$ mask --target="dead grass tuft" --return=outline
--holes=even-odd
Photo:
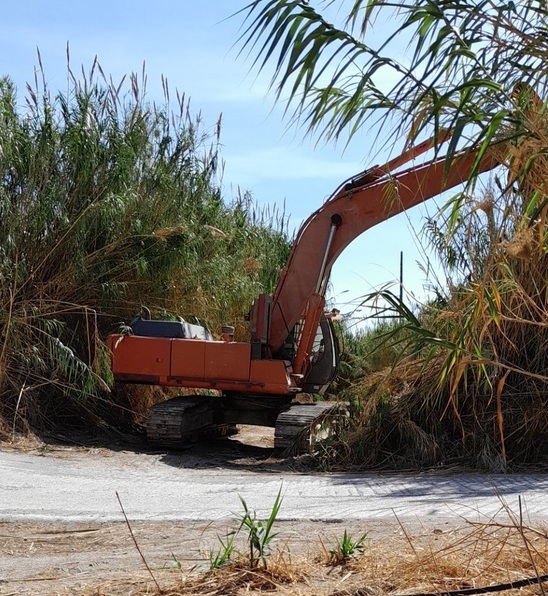
[[[534,245],[535,241],[533,228],[519,228],[516,232],[513,238],[509,241],[504,243],[503,246],[507,254],[511,257],[527,261],[531,261],[533,257]]]
[[[152,592],[156,596],[180,596],[184,595],[217,596],[237,596],[241,594],[268,592],[280,593],[299,582],[306,582],[306,576],[302,570],[303,565],[297,566],[288,561],[287,553],[280,551],[269,560],[269,568],[252,568],[243,560],[234,562],[213,570],[208,571],[197,577],[195,576],[184,578],[178,586],[167,588]],[[152,593],[147,589],[146,593]],[[290,591],[287,593],[298,593]]]

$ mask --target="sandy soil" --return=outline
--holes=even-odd
[[[155,585],[125,524],[62,524],[0,523],[0,595],[14,594],[131,594]],[[224,537],[237,527],[237,523],[159,523],[135,522],[130,525],[138,547],[159,584],[163,586],[173,585],[182,579],[197,581],[209,568],[209,553],[219,549],[218,536]],[[290,558],[294,566],[287,568],[290,575],[306,566],[325,558],[325,550],[334,547],[337,537],[341,538],[346,527],[342,524],[280,522],[277,526],[278,534],[275,542],[288,562]],[[368,530],[372,540],[401,535],[401,530],[393,526],[372,528],[370,523],[354,525],[349,531],[355,538]],[[336,572],[328,589],[334,589],[341,579]],[[239,546],[246,551],[245,541],[239,540]],[[309,577],[301,588],[311,581]]]

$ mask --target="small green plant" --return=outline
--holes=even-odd
[[[367,532],[362,535],[361,537],[356,540],[352,540],[352,539],[345,528],[342,539],[336,538],[336,547],[329,551],[330,558],[330,562],[335,565],[347,563],[350,559],[362,554],[365,547],[365,541],[367,536]]]
[[[266,570],[267,566],[266,556],[268,556],[271,542],[277,534],[272,532],[273,526],[277,518],[282,501],[282,497],[281,493],[282,487],[280,487],[267,521],[263,522],[257,519],[256,511],[250,511],[245,500],[240,495],[239,497],[244,509],[244,514],[240,516],[240,526],[238,531],[245,527],[247,531],[247,540],[249,547],[249,563],[251,568],[256,568],[260,560]]]
[[[179,559],[178,560],[174,553],[171,553],[171,554],[173,561],[173,567],[174,567],[180,571],[182,571],[182,565]]]
[[[235,549],[234,546],[234,540],[237,532],[232,532],[227,535],[226,541],[222,539],[219,535],[217,537],[221,546],[217,551],[211,550],[209,554],[210,568],[211,570],[220,568],[230,562]]]
[[[171,562],[165,562],[160,569],[165,570],[177,570],[179,573],[182,580],[184,578],[183,567],[182,563],[172,551],[171,556]]]

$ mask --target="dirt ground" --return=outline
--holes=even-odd
[[[137,522],[131,524],[135,542],[125,524],[56,524],[0,523],[0,592],[3,596],[38,595],[126,596],[141,594],[232,596],[261,593],[302,596],[363,596],[367,595],[433,593],[443,590],[477,587],[518,580],[536,575],[535,565],[516,536],[504,528],[446,527],[401,527],[396,523],[327,524],[323,522],[280,522],[277,526],[276,546],[268,559],[268,572],[250,571],[244,560],[240,566],[230,566],[216,572],[209,571],[210,552],[219,550],[218,536],[224,537],[235,525],[230,523],[159,523]],[[368,532],[363,553],[343,565],[329,565],[329,551],[335,548],[345,529],[354,540]],[[537,569],[546,569],[547,540],[545,535],[529,537]],[[506,592],[506,594],[539,594],[538,585]],[[237,544],[246,555],[246,543],[241,541]]]
[[[219,538],[224,539],[239,526],[237,519],[209,522],[50,523],[0,522],[0,596],[25,594],[117,596],[135,594],[188,594],[231,595],[263,593],[329,596],[357,596],[361,594],[412,593],[512,580],[534,572],[533,559],[520,541],[510,537],[508,528],[475,528],[463,520],[459,527],[450,526],[442,520],[406,527],[395,519],[374,521],[300,522],[281,521],[276,523],[277,534],[272,552],[268,558],[268,572],[250,571],[245,564],[233,565],[214,573],[210,572],[210,557],[221,550]],[[286,469],[303,464],[289,458],[272,458],[272,434],[268,430],[245,427],[238,439],[193,449],[196,465],[216,467],[224,464]],[[342,565],[329,565],[330,551],[337,551],[345,531],[353,541],[367,533],[363,553]],[[84,458],[91,446],[48,445],[47,449],[59,457],[81,451]],[[132,457],[131,451],[97,446],[93,450],[115,459]],[[234,543],[241,555],[233,558],[243,564],[249,552],[245,533],[241,532]],[[541,532],[530,536],[542,565],[547,537]],[[30,451],[44,449],[43,445],[20,445]],[[538,588],[526,588],[526,593],[538,593]]]
[[[0,523],[0,592],[3,596],[21,594],[135,594],[155,585],[125,524],[60,524]],[[130,524],[138,547],[160,586],[176,585],[182,579],[198,585],[200,576],[205,579],[209,564],[209,552],[219,550],[218,536],[225,537],[238,524],[230,523],[158,523],[137,522]],[[277,526],[278,533],[276,544],[287,564],[284,568],[287,576],[295,575],[297,569],[313,565],[326,556],[325,550],[333,546],[337,536],[341,537],[345,528],[340,524],[280,522]],[[368,530],[373,538],[399,534],[395,528],[373,528],[369,525],[360,527],[353,527],[348,530],[354,537]],[[332,577],[329,583],[332,591],[343,579],[329,567]],[[286,586],[284,581],[280,585],[281,593],[287,593],[289,586],[295,594],[296,585]],[[303,590],[311,581],[310,576],[299,589]],[[244,550],[247,546],[240,540],[239,545]],[[275,548],[272,559],[278,559]]]
[[[200,587],[202,577],[205,584],[211,554],[221,549],[219,538],[223,539],[238,527],[237,518],[221,521],[205,522],[49,523],[0,521],[0,595],[38,594],[43,595],[66,594],[135,594],[156,589],[156,582],[163,587],[179,584],[184,580]],[[236,436],[206,445],[195,445],[185,454],[187,465],[216,468],[226,465],[258,469],[263,468],[285,470],[305,465],[301,459],[272,457],[273,433],[272,429],[244,426]],[[326,550],[346,528],[341,524],[314,522],[280,522],[276,524],[277,536],[272,558],[282,562],[286,570],[325,557]],[[32,453],[46,452],[51,456],[63,458],[85,457],[90,453],[127,464],[147,446],[137,441],[132,445],[123,443],[112,450],[100,445],[70,444],[74,437],[65,444],[61,442],[33,442],[28,439],[0,446],[7,450],[22,450]],[[247,545],[243,536],[238,539],[237,548],[246,554]],[[362,534],[371,528],[352,527],[352,534]],[[378,524],[381,536],[387,533],[382,524]],[[280,590],[285,588],[285,578],[280,585]],[[290,594],[297,587],[292,582]],[[181,593],[187,593],[188,585]]]

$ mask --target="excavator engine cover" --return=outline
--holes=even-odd
[[[207,340],[214,340],[211,332],[205,327],[198,325],[189,323],[183,320],[177,321],[171,321],[151,320],[139,318],[130,323],[134,335],[146,337],[171,338],[187,338]]]

